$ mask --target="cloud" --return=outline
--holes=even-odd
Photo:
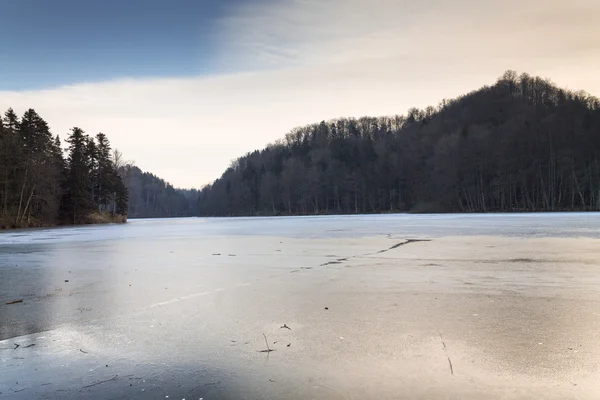
[[[497,5],[487,1],[459,0],[451,3],[439,0],[411,1],[375,0],[369,3],[357,0],[293,0],[285,2],[264,1],[255,9],[245,5],[219,22],[222,53],[217,58],[221,64],[235,63],[240,69],[254,72],[186,79],[120,79],[108,82],[75,84],[50,90],[0,93],[0,109],[12,107],[19,113],[30,107],[35,108],[49,123],[54,133],[64,138],[71,126],[79,126],[91,134],[101,131],[107,134],[112,143],[140,166],[180,186],[198,187],[218,177],[234,158],[281,138],[293,127],[336,117],[402,113],[412,106],[423,107],[494,82],[507,68],[553,78],[558,84],[600,95],[600,53],[596,39],[600,32],[595,23],[600,15],[600,5],[595,1],[573,0],[564,6],[536,0],[519,4],[514,0]]]
[[[370,0],[292,0],[284,1],[262,0],[257,7],[256,2],[247,2],[220,21],[222,59],[251,66],[278,67],[293,65],[309,65],[405,55],[433,54],[454,57],[476,54],[483,56],[550,56],[559,53],[593,52],[600,49],[600,44],[596,39],[600,33],[597,21],[600,16],[600,3],[595,0],[552,1],[542,0],[506,0],[502,1],[460,0],[451,1],[443,0]]]

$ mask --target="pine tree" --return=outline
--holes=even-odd
[[[63,190],[66,176],[65,162],[61,145],[60,137],[56,134],[51,147],[51,169],[52,173],[48,178],[46,184],[47,190],[49,194],[48,198],[50,202],[47,207],[51,208],[46,216],[49,221],[55,222],[58,217],[63,194]]]
[[[98,196],[97,192],[98,180],[98,152],[93,138],[91,138],[87,135],[85,135],[85,152],[84,152],[88,167],[90,179],[89,185],[89,189],[91,196],[92,201],[95,206],[98,204]]]
[[[83,222],[84,218],[93,210],[94,206],[91,190],[92,181],[90,172],[89,147],[89,142],[82,129],[74,127],[69,137],[66,141],[69,143],[67,163],[67,169],[65,193],[63,204],[63,215],[66,220],[70,220],[74,224]]]
[[[30,215],[47,216],[53,214],[57,204],[56,194],[51,191],[51,182],[61,172],[56,170],[53,160],[53,150],[54,142],[47,123],[32,109],[28,109],[22,117],[19,128],[20,134],[23,141],[24,171],[20,176],[19,183],[19,199],[16,217],[16,224],[30,223]]]
[[[8,147],[8,137],[7,133],[2,116],[0,114],[0,179],[2,179],[2,187],[0,190],[0,225],[4,215],[6,211],[6,206],[8,194],[8,176],[9,166],[7,161],[8,153],[7,151]]]
[[[116,213],[120,215],[127,216],[128,212],[129,195],[128,190],[125,184],[121,178],[117,174],[115,170],[114,176],[116,184],[115,185],[115,193]]]
[[[98,163],[96,182],[96,189],[98,202],[100,210],[107,210],[113,201],[114,195],[116,189],[117,179],[120,179],[116,172],[111,156],[111,150],[110,143],[106,136],[102,132],[96,135],[97,146],[96,144]]]
[[[14,224],[14,219],[9,217],[14,215],[15,195],[18,191],[17,175],[23,167],[22,152],[22,139],[20,135],[19,128],[20,124],[17,115],[10,107],[5,113],[5,118],[0,124],[2,128],[0,143],[0,171],[2,182],[0,210],[1,219],[6,223]]]

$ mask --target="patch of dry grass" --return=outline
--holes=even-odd
[[[125,216],[118,214],[95,212],[96,213],[89,214],[86,218],[86,224],[97,224],[118,223],[127,223],[127,216]]]

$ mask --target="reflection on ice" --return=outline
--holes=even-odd
[[[600,389],[600,272],[600,221],[597,214],[566,214],[381,216],[154,220],[133,221],[126,225],[66,228],[3,233],[0,237],[0,390],[12,398],[169,398],[322,398],[424,398],[596,399]],[[23,299],[23,303],[5,304],[14,299]]]

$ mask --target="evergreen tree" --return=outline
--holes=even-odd
[[[98,202],[101,210],[107,210],[110,204],[112,205],[116,190],[116,186],[120,178],[118,176],[111,157],[111,150],[110,143],[106,136],[102,133],[96,135],[97,146],[96,144],[98,162],[97,163],[96,190]]]
[[[73,224],[80,223],[94,208],[91,190],[92,184],[89,140],[82,129],[75,127],[66,141],[69,143],[67,163],[67,175],[65,195],[65,200],[63,204],[63,211],[66,219],[70,219]]]
[[[122,215],[128,215],[128,209],[129,197],[128,190],[124,183],[122,179],[119,179],[117,174],[115,172],[115,183],[116,181],[115,188],[114,187],[115,193],[116,213]]]
[[[87,162],[88,169],[89,173],[89,188],[91,199],[94,204],[98,204],[98,198],[96,189],[97,189],[99,173],[98,168],[98,157],[96,145],[93,138],[91,138],[87,135],[85,135],[85,145],[84,156]]]
[[[23,141],[23,159],[24,169],[19,177],[19,198],[16,216],[16,224],[30,223],[31,215],[44,215],[53,214],[53,209],[58,202],[51,190],[50,183],[60,172],[56,170],[56,166],[53,159],[53,139],[47,124],[33,109],[28,109],[21,119],[19,127],[20,135]]]
[[[23,167],[22,150],[22,140],[19,129],[20,123],[16,114],[12,109],[8,109],[5,114],[5,118],[0,124],[1,128],[0,137],[0,170],[2,182],[2,186],[0,194],[1,199],[0,208],[0,225],[5,224],[14,224],[15,220],[14,216],[16,213],[15,206],[18,181],[18,176]]]

